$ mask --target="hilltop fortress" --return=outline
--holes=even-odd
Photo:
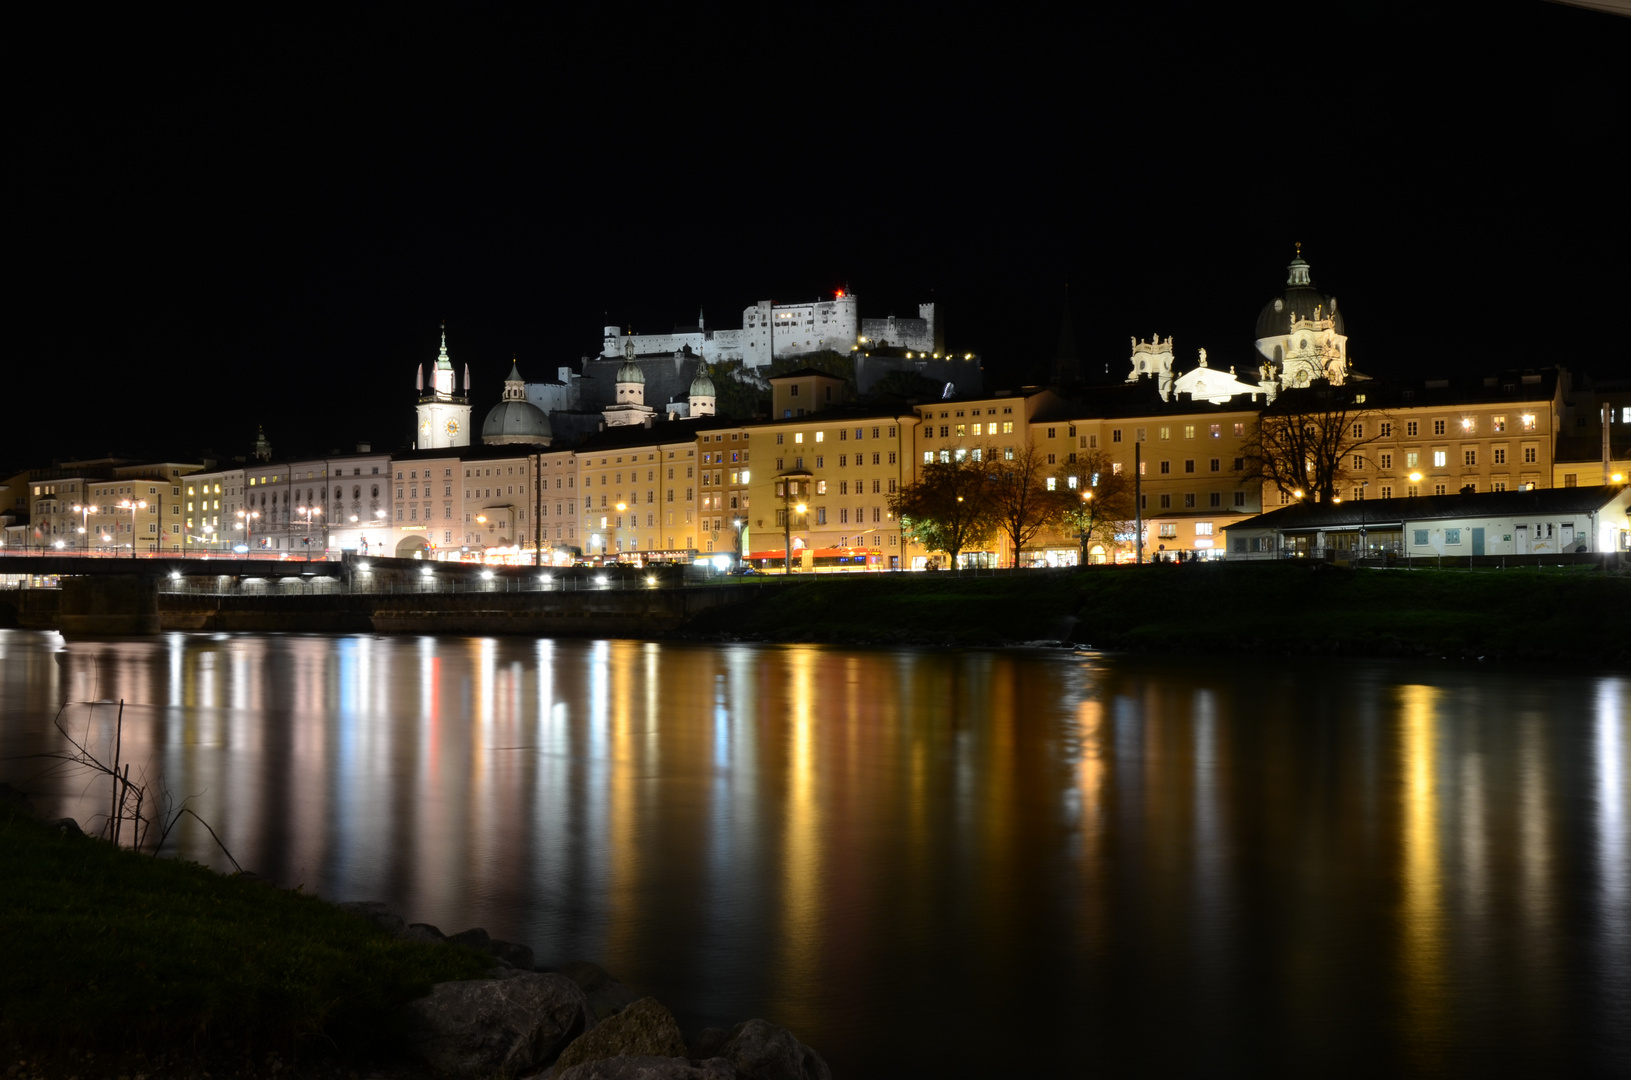
[[[944,334],[933,303],[918,305],[918,318],[860,319],[858,297],[840,289],[832,300],[785,304],[764,300],[744,309],[741,329],[708,329],[700,311],[696,326],[677,326],[668,334],[627,334],[615,326],[605,327],[601,359],[624,359],[632,342],[634,356],[689,353],[711,364],[734,359],[751,369],[769,365],[775,358],[828,350],[846,354],[856,347],[888,347],[934,354],[944,351]]]

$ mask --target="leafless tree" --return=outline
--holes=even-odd
[[[1118,543],[1118,537],[1132,533],[1135,510],[1132,477],[1120,472],[1112,458],[1099,449],[1079,453],[1076,462],[1067,465],[1057,474],[1059,485],[1067,492],[1070,499],[1063,512],[1064,524],[1075,531],[1081,547],[1080,564],[1086,564],[1090,547],[1096,542],[1110,548]]]
[[[1054,469],[1046,463],[1046,454],[1028,441],[1020,447],[987,448],[984,453],[994,520],[998,529],[1007,536],[1012,547],[1012,565],[1018,567],[1020,551],[1044,530],[1061,522],[1075,498],[1074,494],[1061,489],[1062,485],[1047,483]]]
[[[1245,445],[1246,476],[1272,485],[1282,493],[1295,497],[1309,496],[1330,502],[1351,481],[1354,458],[1365,458],[1367,449],[1381,438],[1382,426],[1391,418],[1363,404],[1363,384],[1350,384],[1339,387],[1317,384],[1312,387],[1286,390],[1260,415],[1256,429]]]

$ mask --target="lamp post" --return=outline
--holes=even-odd
[[[82,514],[82,525],[79,530],[83,538],[84,553],[88,555],[89,540],[88,527],[88,513],[93,512],[98,512],[98,508],[94,505],[76,505],[72,508]]]
[[[736,517],[731,520],[735,535],[735,568],[740,570],[743,557],[743,551],[742,530],[746,520],[740,517]]]
[[[1360,512],[1360,527],[1359,531],[1360,553],[1359,557],[1362,561],[1368,555],[1367,532],[1365,522],[1365,504],[1364,494],[1369,485],[1368,480],[1361,482],[1358,500]]]
[[[260,517],[259,511],[247,511],[239,510],[236,515],[241,519],[238,527],[245,531],[245,549],[251,548],[252,526],[254,520]]]
[[[134,501],[130,500],[124,500],[117,505],[122,509],[130,509],[132,516],[132,533],[131,548],[132,558],[136,558],[136,550],[134,544],[136,516],[139,509],[145,508],[147,504],[145,500]]]
[[[310,536],[312,515],[321,515],[321,508],[315,507],[297,506],[297,511],[305,516],[305,533],[303,540],[306,550],[306,561],[310,563]]]

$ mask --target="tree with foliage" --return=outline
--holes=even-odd
[[[1134,485],[1130,476],[1119,471],[1110,456],[1099,450],[1089,450],[1079,454],[1076,462],[1065,467],[1057,474],[1058,486],[1064,489],[1071,499],[1063,514],[1063,524],[1076,532],[1081,547],[1080,564],[1087,565],[1089,548],[1096,542],[1110,549],[1117,545],[1119,537],[1132,533],[1135,516]]]
[[[1013,566],[1018,567],[1021,550],[1045,529],[1057,525],[1063,518],[1075,496],[1058,483],[1049,484],[1052,470],[1046,463],[1046,454],[1028,441],[1020,447],[986,448],[982,454],[988,477],[987,484],[997,527],[1009,539],[1012,549]]]
[[[1366,449],[1381,438],[1382,426],[1390,418],[1363,405],[1363,383],[1335,387],[1322,382],[1309,387],[1286,390],[1260,415],[1256,430],[1243,447],[1247,477],[1262,481],[1293,497],[1311,496],[1325,503],[1338,496],[1339,490],[1353,482],[1352,470],[1356,458],[1366,458]]]
[[[990,539],[994,529],[986,466],[970,456],[954,460],[927,464],[920,467],[917,480],[888,497],[889,508],[900,522],[903,538],[929,550],[945,552],[954,568],[961,551]]]
[[[741,360],[722,360],[716,363],[704,365],[716,391],[716,410],[718,415],[739,420],[749,420],[758,415],[768,415],[771,405],[770,394],[753,373],[745,370]]]

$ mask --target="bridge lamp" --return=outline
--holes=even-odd
[[[122,509],[129,509],[132,515],[132,539],[131,543],[132,559],[136,556],[135,541],[135,527],[137,510],[146,508],[147,504],[145,500],[134,501],[130,500],[124,500],[117,505]]]
[[[483,570],[480,575],[481,579],[485,581],[490,581],[494,579],[494,571],[490,570]]]
[[[601,586],[606,586],[608,578],[604,575],[597,575],[594,579],[595,584]]]
[[[79,531],[85,538],[85,544],[87,551],[89,538],[88,531],[88,514],[94,512],[99,512],[99,508],[94,505],[79,505],[77,504],[73,506],[73,510],[82,514],[82,524]]]

